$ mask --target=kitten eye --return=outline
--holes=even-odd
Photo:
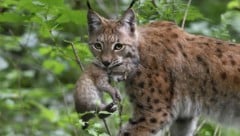
[[[120,50],[124,47],[123,44],[117,43],[114,45],[114,50]]]
[[[102,50],[102,45],[99,43],[94,43],[93,46],[96,50]]]

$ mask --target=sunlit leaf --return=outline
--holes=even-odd
[[[86,11],[84,10],[71,10],[65,9],[62,14],[56,21],[59,23],[68,23],[72,22],[73,23],[82,25],[86,24],[87,20],[86,22]]]
[[[227,6],[229,9],[240,8],[240,4],[239,0],[233,0],[229,2]]]
[[[18,22],[20,22],[18,23],[23,22],[27,19],[28,19],[28,17],[24,16],[14,13],[2,13],[4,14],[0,14],[0,22],[14,23]]]
[[[42,47],[39,48],[39,53],[42,55],[46,55],[50,53],[52,51],[52,47],[46,46]]]
[[[34,101],[31,101],[31,104],[35,105],[40,111],[42,116],[43,117],[48,120],[52,122],[56,122],[59,118],[59,115],[57,111],[49,109],[38,103]]]
[[[33,0],[33,3],[37,5],[52,6],[63,6],[64,4],[64,0]]]
[[[45,60],[43,63],[43,67],[51,71],[56,74],[61,74],[64,70],[64,66],[65,68],[64,64],[61,63],[55,60],[52,60],[48,59],[49,60]]]

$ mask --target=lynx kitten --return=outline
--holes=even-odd
[[[106,72],[102,69],[98,67],[97,67],[93,64],[91,64],[84,72],[80,77],[76,84],[76,87],[74,96],[75,104],[75,108],[77,112],[82,113],[90,111],[97,111],[95,112],[103,111],[114,112],[116,109],[115,104],[122,99],[120,95],[119,90],[118,90],[110,85],[108,76]],[[102,98],[103,92],[107,92],[112,98],[113,102],[109,104],[105,104]],[[94,115],[90,114],[86,114],[86,115],[82,117],[83,121],[88,121]]]

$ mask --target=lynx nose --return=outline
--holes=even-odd
[[[109,61],[104,61],[102,62],[105,67],[107,67],[112,63]]]

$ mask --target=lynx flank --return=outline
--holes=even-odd
[[[76,84],[76,87],[74,95],[75,104],[75,108],[77,112],[82,113],[90,111],[97,111],[95,112],[102,111],[107,111],[112,112],[116,111],[116,107],[114,107],[114,104],[121,100],[119,92],[117,89],[112,87],[109,83],[109,79],[107,73],[100,68],[96,67],[93,63],[84,72],[79,79]],[[103,102],[102,97],[103,92],[107,92],[112,97],[113,101],[113,103],[108,104],[108,105]],[[94,115],[90,114],[86,114],[83,118],[82,117],[83,121],[88,121]]]
[[[128,75],[126,80],[127,92],[134,107],[132,117],[126,125],[119,132],[118,136],[149,136],[157,133],[161,133],[163,129],[170,127],[171,136],[192,136],[199,116],[207,117],[222,123],[234,125],[240,125],[240,46],[236,44],[208,37],[193,35],[186,32],[173,23],[164,21],[155,22],[137,27],[135,21],[135,14],[130,7],[120,20],[113,21],[103,18],[90,8],[88,13],[89,33],[89,40],[93,52],[99,61],[99,65],[107,67],[112,64],[116,66],[110,68],[113,72],[118,66],[127,65],[134,65],[138,67],[131,67],[132,72]],[[101,50],[97,51],[98,46]]]

